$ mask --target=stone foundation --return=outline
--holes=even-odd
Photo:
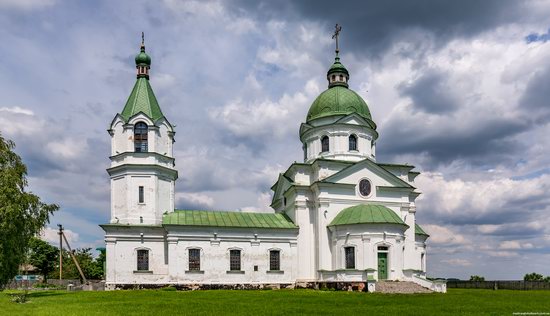
[[[300,282],[296,283],[264,284],[107,284],[105,288],[108,290],[122,290],[159,289],[169,287],[182,291],[203,290],[267,290],[290,289],[309,289],[322,290],[345,291],[368,292],[368,286],[367,282]]]

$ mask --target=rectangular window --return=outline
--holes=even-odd
[[[239,250],[230,250],[230,270],[233,271],[241,271],[241,251]]]
[[[140,203],[144,203],[144,188],[143,186],[139,186],[138,191],[139,196],[138,201]]]
[[[200,249],[189,249],[189,271],[200,271]]]
[[[279,271],[280,269],[280,251],[278,250],[271,250],[270,253],[270,263],[269,261],[271,271]]]
[[[137,270],[140,271],[148,271],[149,269],[149,251],[147,250],[138,250],[137,253]]]
[[[353,247],[346,247],[344,248],[345,252],[345,268],[348,269],[355,269],[355,248]]]

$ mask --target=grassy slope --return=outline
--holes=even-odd
[[[316,315],[323,314],[336,315],[364,313],[371,315],[510,315],[514,312],[550,312],[550,291],[467,290],[451,288],[447,294],[390,295],[346,292],[330,292],[305,290],[249,291],[226,291],[222,290],[185,292],[144,290],[138,291],[86,292],[44,291],[32,292],[29,303],[21,304],[12,303],[7,292],[0,293],[0,315],[162,315],[191,315],[232,314],[242,315],[275,314],[285,315],[294,314],[305,314]]]

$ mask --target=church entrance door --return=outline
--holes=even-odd
[[[379,280],[383,280],[387,279],[387,261],[388,263],[387,257],[388,253],[383,252],[379,252],[378,255],[378,278]]]

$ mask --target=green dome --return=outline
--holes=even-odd
[[[328,71],[327,75],[329,75],[333,73],[343,73],[349,76],[349,74],[347,70],[344,65],[340,62],[340,58],[337,56],[335,59],[335,61]]]
[[[366,119],[372,121],[371,114],[367,104],[358,94],[344,86],[335,85],[331,87],[320,94],[312,104],[307,115],[307,122],[318,118],[335,115],[347,115],[352,113],[356,113]]]
[[[143,45],[141,48],[141,52],[137,55],[136,55],[135,59],[136,65],[143,64],[145,64],[149,66],[151,65],[151,57],[145,53],[145,48]]]
[[[363,224],[394,224],[407,226],[399,216],[392,210],[382,205],[362,204],[346,208],[337,215],[328,226]]]

